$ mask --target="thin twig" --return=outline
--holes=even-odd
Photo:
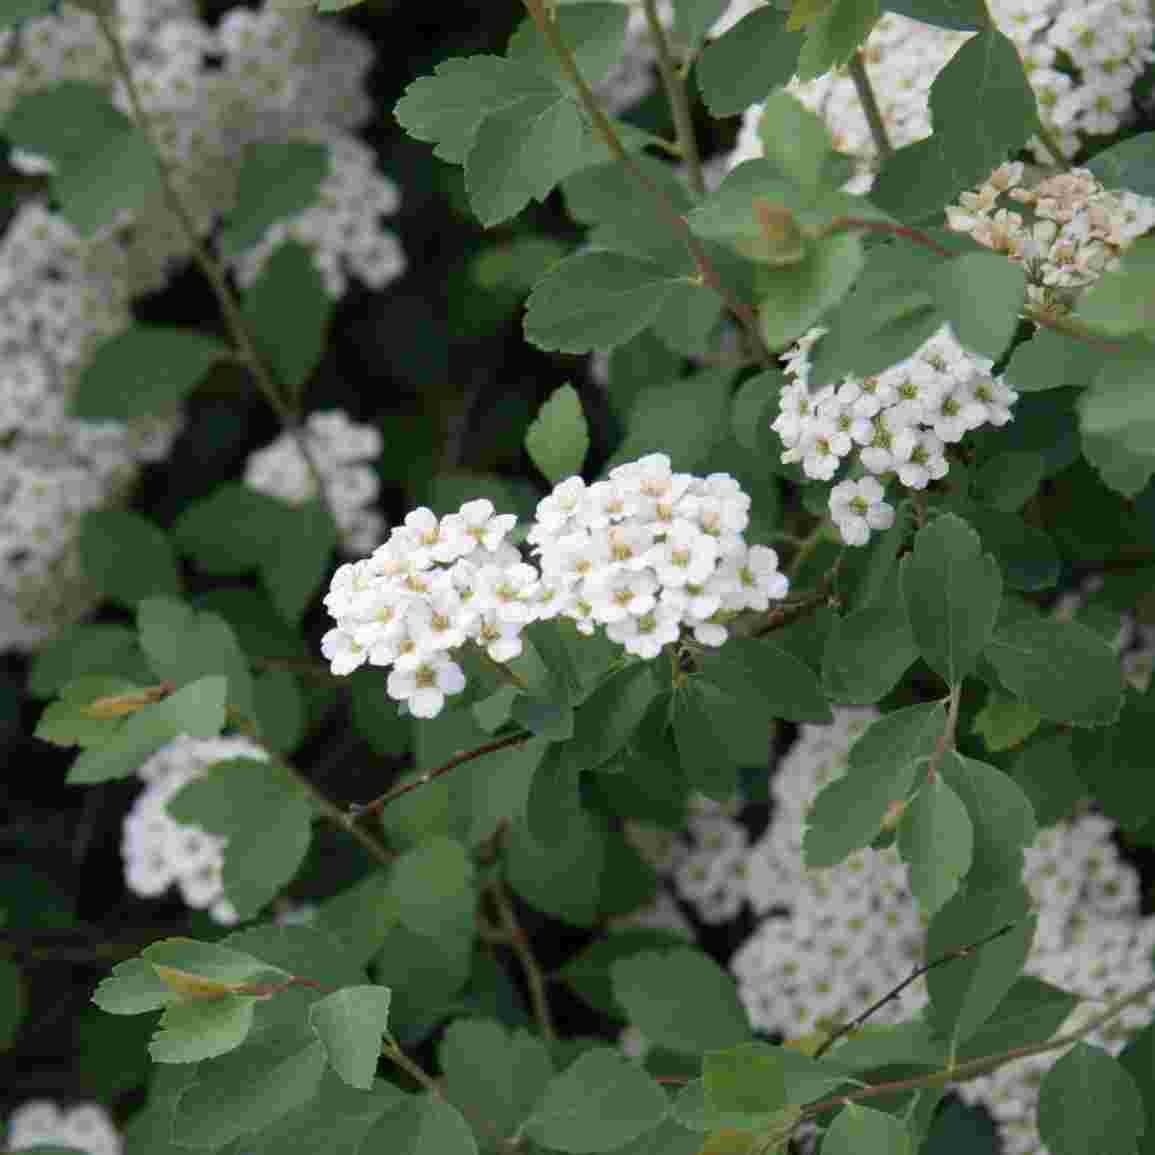
[[[948,708],[946,722],[928,762],[926,779],[930,784],[937,780],[938,770],[947,753],[954,747],[961,697],[961,683],[952,686],[948,700]]]
[[[173,174],[161,149],[150,118],[145,108],[126,53],[114,23],[115,16],[110,8],[99,2],[91,7],[123,85],[138,129],[153,154],[166,202],[183,230],[194,262],[209,283],[241,363],[248,369],[256,385],[297,447],[313,478],[318,498],[335,525],[339,524],[318,463],[297,415],[281,394],[259,352],[223,269],[203,243],[195,221],[180,195]]]
[[[351,804],[347,821],[354,822],[366,816],[378,814],[387,806],[398,798],[438,778],[459,766],[488,754],[520,744],[533,736],[528,732],[517,732],[456,755],[440,766],[430,770],[409,781],[394,787],[366,804]]]
[[[834,218],[823,230],[823,236],[853,231],[876,232],[903,238],[929,249],[940,256],[948,258],[952,256],[952,252],[921,230],[886,221],[846,216]]]
[[[381,1053],[412,1078],[431,1094],[439,1098],[443,1098],[443,1092],[437,1081],[406,1055],[399,1045],[390,1037],[382,1044]]]
[[[519,925],[512,905],[502,883],[498,880],[488,888],[494,902],[508,944],[517,955],[526,979],[535,1019],[542,1035],[547,1042],[556,1042],[556,1033],[548,1000],[545,975],[537,961],[528,938]]]
[[[895,152],[886,132],[884,120],[866,70],[863,52],[859,49],[850,57],[848,69],[865,116],[880,162],[886,162]]]
[[[1117,1016],[1125,1008],[1148,997],[1155,992],[1155,980],[1113,1002],[1101,1013],[1076,1030],[1049,1040],[974,1059],[927,1075],[861,1088],[811,1104],[803,1110],[802,1120],[814,1118],[830,1110],[862,1100],[908,1091],[968,1081],[988,1073],[1012,1061],[1060,1049],[1073,1044]]]
[[[690,187],[695,196],[700,199],[705,196],[706,189],[699,152],[693,127],[685,80],[674,61],[666,33],[658,14],[656,0],[643,0],[643,9],[655,50],[657,65],[670,107],[678,140],[686,166]]]
[[[977,941],[950,951],[937,958],[914,969],[909,976],[864,1010],[853,1020],[840,1026],[817,1047],[812,1057],[817,1060],[830,1050],[836,1041],[860,1029],[871,1016],[902,993],[908,986],[927,973],[950,962],[966,958],[980,948],[1010,932],[1018,924],[1010,922]]]
[[[720,296],[745,331],[748,340],[763,364],[772,365],[774,360],[762,337],[756,314],[750,305],[733,294],[724,284],[716,268],[684,217],[661,189],[649,177],[625,148],[613,124],[603,111],[547,9],[545,0],[522,0],[540,34],[555,56],[574,88],[582,105],[613,157],[623,165],[633,180],[653,198],[690,253],[702,283]]]

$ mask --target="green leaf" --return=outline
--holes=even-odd
[[[855,234],[843,233],[807,242],[803,258],[796,263],[774,267],[759,267],[756,284],[760,330],[767,345],[774,350],[783,348],[810,328],[850,290],[863,266],[862,240]]]
[[[1129,446],[1120,444],[1111,436],[1085,432],[1082,437],[1082,452],[1087,461],[1095,468],[1105,485],[1126,497],[1133,498],[1143,490],[1155,472],[1155,455],[1137,451]]]
[[[542,201],[557,184],[583,167],[605,160],[604,146],[591,133],[577,105],[555,91],[527,97],[487,116],[478,128],[465,162],[466,186],[472,211],[486,228],[516,216],[532,200]]]
[[[827,1131],[821,1147],[821,1155],[914,1155],[914,1147],[909,1130],[898,1118],[880,1111],[851,1103],[839,1113]]]
[[[923,249],[880,245],[870,250],[853,292],[843,298],[824,321],[829,330],[812,351],[811,381],[816,385],[839,382],[848,374],[864,376],[884,370],[909,356],[940,328],[943,319],[926,284],[941,259]]]
[[[918,656],[907,615],[903,608],[869,607],[834,620],[823,654],[822,677],[824,692],[835,701],[853,705],[873,704],[890,692]]]
[[[670,456],[674,469],[689,470],[705,464],[712,450],[725,437],[731,373],[707,369],[672,383],[645,387],[638,394],[628,414],[628,433],[608,464],[614,465],[637,459],[649,452],[663,452]]]
[[[1109,645],[1091,630],[1079,623],[1041,619],[1023,620],[998,631],[984,652],[1004,684],[1018,697],[1036,708],[1043,717],[1080,726],[1106,725],[1117,719],[1122,703],[1122,680],[1119,662]]]
[[[253,1025],[255,997],[229,994],[212,1000],[173,1003],[165,1008],[148,1049],[153,1061],[159,1063],[192,1063],[214,1058],[235,1050],[243,1044]]]
[[[309,1025],[323,1045],[328,1062],[346,1084],[366,1091],[371,1088],[388,1020],[391,993],[388,988],[377,986],[344,987],[310,1005],[308,1017]]]
[[[523,1030],[509,1031],[499,1023],[486,1020],[457,1019],[444,1033],[438,1049],[440,1064],[446,1080],[448,1097],[468,1118],[482,1121],[485,1135],[506,1138],[515,1134],[554,1075],[550,1054],[542,1041]]]
[[[1155,1067],[1155,1025],[1150,1024],[1132,1038],[1116,1060],[1133,1079],[1143,1101],[1145,1121],[1142,1140],[1139,1146],[1139,1155],[1150,1155],[1155,1148],[1155,1088],[1149,1074]]]
[[[230,350],[216,338],[191,329],[135,324],[99,345],[81,372],[71,406],[72,415],[87,420],[129,420],[145,415],[171,416],[215,363],[230,356]]]
[[[728,1050],[716,1050],[706,1055],[703,1062],[702,1084],[706,1109],[717,1119],[725,1118],[727,1123],[757,1125],[770,1119],[789,1102],[782,1050],[759,1043],[751,1043]]]
[[[1142,1099],[1134,1081],[1122,1065],[1099,1047],[1078,1042],[1045,1073],[1039,1090],[1038,1125],[1041,1138],[1053,1155],[1095,1155],[1108,1151],[1122,1155],[1134,1155],[1139,1136],[1145,1131],[1146,1121]]]
[[[251,673],[230,626],[217,615],[193,609],[185,603],[170,598],[150,597],[141,601],[137,608],[137,621],[142,648],[157,677],[179,686],[207,674],[224,674],[228,680],[228,701],[247,717],[253,716]]]
[[[310,844],[313,808],[304,790],[288,770],[274,762],[237,758],[214,764],[205,775],[186,784],[168,803],[168,810],[178,822],[194,825],[229,840],[224,852],[223,883],[225,894],[243,920],[256,916],[298,872]]]
[[[1003,881],[1004,889],[978,889],[969,882],[966,895],[956,895],[932,919],[927,936],[926,956],[933,960],[973,946],[1008,924],[1016,924],[1008,932],[928,972],[927,981],[930,1000],[929,1020],[937,1035],[949,1041],[952,1054],[990,1019],[1019,976],[1029,951],[1034,932],[1034,921],[1030,916],[1030,899],[1016,879]],[[976,854],[976,866],[982,861]]]
[[[673,0],[673,5],[676,28],[682,43],[689,47],[691,54],[696,51],[708,31],[722,15],[728,6],[728,0]]]
[[[11,146],[48,158],[54,165],[51,181],[63,215],[83,235],[89,235],[112,220],[118,211],[136,212],[160,191],[160,174],[149,143],[127,116],[112,106],[104,90],[94,85],[69,81],[22,96],[13,107],[3,128]]]
[[[610,968],[617,962],[643,952],[651,952],[684,945],[684,937],[667,930],[626,929],[608,932],[604,937],[595,940],[564,964],[557,973],[585,1002],[595,1009],[612,1018],[621,1018],[622,1008],[614,999]]]
[[[313,501],[304,506],[288,510],[280,525],[274,549],[262,559],[261,577],[274,606],[286,621],[296,624],[329,570],[331,557],[338,540],[338,530],[328,513],[319,501]]]
[[[901,574],[902,589],[915,642],[926,662],[951,685],[956,685],[973,670],[979,656],[990,639],[1001,598],[1001,579],[993,557],[982,554],[978,535],[963,520],[950,513],[936,519],[917,533],[912,554],[903,562]]]
[[[26,1006],[25,984],[19,966],[9,958],[0,958],[0,1052],[9,1050],[17,1037]]]
[[[672,720],[674,738],[681,768],[688,784],[693,788],[718,801],[728,800],[736,791],[738,783],[736,769],[740,762],[734,755],[727,740],[719,744],[728,723],[717,708],[720,704],[733,706],[733,700],[724,692],[698,678],[689,681],[675,693]],[[767,747],[769,742],[769,727],[766,723]]]
[[[961,345],[996,360],[1006,348],[1017,328],[1026,290],[1026,272],[1002,254],[972,251],[938,265],[931,278],[930,286],[938,308],[948,319]]]
[[[804,189],[816,188],[821,182],[832,147],[830,135],[823,119],[800,103],[795,97],[783,89],[777,89],[766,98],[758,126],[758,134],[763,146],[763,156]]]
[[[594,2],[560,6],[554,10],[555,28],[571,53],[586,82],[597,85],[619,62],[629,15],[616,3]],[[542,39],[533,20],[526,17],[510,39],[506,56],[535,69],[543,75],[550,76],[559,87],[569,88],[568,77],[557,61],[555,53]]]
[[[182,734],[200,738],[217,737],[224,726],[227,679],[219,675],[204,677],[190,683],[155,704],[147,706],[130,716],[107,742],[84,751],[72,765],[67,780],[69,784],[90,784],[125,777],[135,772],[144,761],[163,745]]]
[[[940,219],[943,206],[954,199],[958,192],[976,185],[1026,141],[1038,123],[1034,94],[1026,79],[1021,61],[1012,42],[990,25],[968,40],[934,79],[929,97],[934,136],[897,151],[883,167],[872,189],[871,199],[878,207],[906,222]]]
[[[1148,132],[1134,135],[1098,153],[1089,159],[1086,166],[1108,189],[1126,189],[1144,196],[1155,196],[1155,133]]]
[[[527,341],[549,351],[580,353],[621,345],[652,323],[679,280],[651,261],[607,251],[593,250],[572,255],[554,265],[535,286],[527,301],[524,325]]]
[[[828,722],[833,715],[814,674],[804,663],[772,642],[748,638],[730,638],[720,650],[703,653],[700,664],[704,677],[767,719],[774,717],[797,722]]]
[[[571,772],[593,769],[603,765],[620,752],[640,725],[658,694],[658,685],[651,665],[645,661],[628,666],[612,675],[597,687],[575,712],[573,737],[565,746],[563,755],[565,763]]]
[[[28,692],[37,698],[48,698],[67,683],[88,674],[120,677],[138,684],[148,683],[150,674],[139,648],[135,631],[119,625],[99,623],[77,625],[64,631],[53,641],[44,646],[33,659],[28,679]]]
[[[1005,887],[1021,877],[1023,866],[1023,848],[1032,843],[1038,833],[1031,802],[1011,777],[998,768],[948,751],[939,765],[941,775],[964,803],[974,828],[974,862],[968,877],[968,887],[990,889]]]
[[[216,576],[235,576],[260,567],[262,561],[276,546],[280,524],[288,508],[285,503],[254,490],[243,484],[229,482],[216,487],[207,498],[187,504],[173,525],[173,538],[180,549],[194,560],[201,570]]]
[[[327,332],[335,304],[327,291],[309,250],[296,241],[283,241],[270,256],[256,280],[246,292],[242,304],[243,314],[263,359],[280,383],[298,392],[315,369],[324,351]]]
[[[998,454],[987,460],[975,474],[973,485],[977,498],[993,508],[1012,513],[1026,503],[1035,493],[1044,475],[1045,465],[1042,454],[1032,451],[1012,451]]]
[[[866,39],[881,13],[879,0],[831,0],[822,9],[816,20],[808,27],[805,42],[798,58],[798,77],[804,81],[814,79],[833,69],[842,68],[854,52]]]
[[[1078,316],[1087,326],[1108,337],[1122,337],[1137,334],[1155,337],[1155,238],[1139,237],[1122,255],[1117,266],[1107,270],[1083,292],[1078,303]]]
[[[997,752],[1018,747],[1036,731],[1043,719],[1033,707],[1015,698],[990,691],[986,704],[974,718],[974,732],[982,738],[988,750]]]
[[[889,11],[896,12],[915,20],[945,28],[966,31],[978,30],[988,22],[986,12],[978,0],[893,0],[887,6]]]
[[[1038,825],[1042,827],[1053,825],[1068,815],[1087,791],[1076,772],[1072,755],[1070,735],[1050,733],[1028,742],[1011,767],[1012,776],[1031,801]],[[1105,736],[1112,731],[1102,731]]]
[[[180,595],[181,581],[174,552],[168,537],[152,523],[139,515],[125,510],[91,510],[83,516],[80,532],[80,552],[85,574],[108,599],[131,609],[142,599],[154,595]]]
[[[582,408],[580,397],[572,386],[567,384],[553,391],[541,407],[526,433],[525,447],[534,464],[550,483],[555,484],[568,477],[579,474],[590,444],[588,424]]]
[[[909,867],[911,888],[927,915],[932,918],[955,893],[971,865],[974,836],[972,821],[963,802],[940,776],[922,786],[904,812],[897,828],[898,846],[902,857]]]
[[[140,686],[122,679],[90,675],[67,684],[62,690],[59,700],[51,703],[42,713],[35,730],[36,737],[59,746],[98,746],[115,734],[124,723],[124,716],[108,716],[98,709],[91,709],[97,702],[107,697],[128,697],[147,702],[149,693]],[[140,697],[143,690],[145,697]]]
[[[599,1047],[585,1052],[566,1070],[549,1083],[524,1128],[530,1138],[548,1147],[576,1154],[610,1151],[623,1146],[659,1124],[667,1115],[668,1105],[665,1093],[643,1070],[610,1048]]]
[[[1007,383],[1020,392],[1044,391],[1064,386],[1085,386],[1090,384],[1103,365],[1105,356],[1104,352],[1092,344],[1040,327],[1030,339],[1015,347],[1004,373]]]
[[[199,1067],[195,1083],[179,1098],[172,1126],[173,1139],[181,1146],[218,1149],[244,1136],[259,1132],[314,1097],[326,1068],[325,1046],[303,1026],[284,1026],[256,1033],[241,1047]]]
[[[1077,997],[1037,979],[1027,976],[1021,976],[1016,979],[984,1025],[972,1034],[957,1052],[959,1061],[991,1055],[1051,1038],[1065,1022],[1079,1001]]]
[[[1090,389],[1079,400],[1080,425],[1085,447],[1089,442],[1097,462],[1109,461],[1112,452],[1125,457],[1128,468],[1122,477],[1112,473],[1110,482],[1117,487],[1121,485],[1131,495],[1146,484],[1137,467],[1146,462],[1147,472],[1155,466],[1155,407],[1149,387],[1152,369],[1155,364],[1155,348],[1148,342],[1135,341],[1105,361]]]
[[[54,0],[8,0],[0,14],[0,27],[5,27],[38,17],[46,13],[53,6]]]
[[[611,970],[614,998],[624,1008],[628,1022],[637,1027],[652,1044],[678,1052],[693,1055],[734,1045],[749,1038],[750,1030],[731,977],[706,955],[690,948],[676,948],[665,952],[653,951],[635,954],[612,963]],[[687,991],[695,992],[692,1001],[685,1000]]]
[[[535,840],[523,819],[512,827],[506,861],[507,878],[514,890],[527,902],[536,908],[577,926],[590,926],[595,921],[605,853],[604,836],[585,811],[577,811],[563,842],[545,845]]]
[[[1060,559],[1055,543],[1048,534],[1025,521],[1022,516],[976,506],[967,511],[972,524],[979,533],[984,546],[997,560],[1006,586],[1011,589],[1029,591],[1051,588],[1056,584],[1060,573]]]
[[[387,1110],[366,1137],[362,1150],[363,1155],[374,1155],[387,1152],[391,1155],[477,1155],[477,1145],[466,1121],[452,1105],[437,1095],[409,1096],[401,1110]]]
[[[255,141],[247,146],[237,178],[236,200],[220,239],[223,256],[232,257],[260,241],[267,230],[278,221],[298,214],[316,203],[319,189],[329,170],[329,152],[324,145],[308,141]],[[287,327],[283,333],[292,336]]]
[[[486,756],[477,774],[453,776],[451,781],[453,804],[467,824],[468,834],[466,840],[470,846],[476,846],[492,835],[502,821],[515,821],[523,816],[534,775],[549,744],[545,739],[531,739],[524,743]]]
[[[704,103],[715,117],[733,116],[741,113],[750,105],[765,98],[770,90],[788,83],[796,70],[803,36],[786,29],[786,13],[770,5],[754,9],[721,36],[707,44],[700,54],[696,69],[696,76]]]
[[[304,738],[306,727],[304,695],[297,677],[286,669],[270,669],[257,676],[253,683],[254,705],[262,741],[272,750],[284,755],[292,753]]]
[[[555,91],[546,77],[520,63],[493,56],[479,56],[443,60],[431,75],[422,77],[410,84],[393,110],[397,121],[411,137],[435,144],[434,155],[443,160],[459,164],[465,161],[480,125],[486,117],[529,96]]]
[[[416,933],[438,940],[452,930],[464,911],[471,916],[474,903],[474,868],[465,848],[453,839],[438,836],[420,844],[400,857],[394,865],[391,878],[391,890],[397,902],[400,920]]]

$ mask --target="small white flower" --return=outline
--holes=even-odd
[[[457,694],[465,688],[466,680],[461,668],[446,656],[427,657],[410,669],[394,668],[387,679],[386,690],[391,699],[405,702],[413,716],[423,718],[432,718],[439,714],[444,706],[446,696]]]
[[[858,481],[844,481],[833,487],[828,498],[831,518],[838,527],[843,540],[849,545],[860,546],[867,544],[872,531],[888,529],[893,523],[896,511],[884,500],[884,491],[880,483],[874,477],[865,477]]]

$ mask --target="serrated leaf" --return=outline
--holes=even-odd
[[[192,1063],[214,1058],[235,1050],[243,1044],[253,1025],[255,997],[229,994],[215,1000],[172,1002],[165,1008],[148,1049],[153,1061],[159,1063]]]
[[[155,525],[139,515],[126,510],[90,510],[82,519],[79,546],[85,575],[108,599],[127,608],[132,608],[145,597],[160,595],[180,595],[182,585],[174,551],[167,536]]]
[[[629,15],[618,3],[594,2],[556,7],[552,14],[557,32],[571,53],[578,68],[588,83],[597,85],[620,60]],[[552,48],[544,42],[533,20],[526,17],[510,39],[506,56],[553,78],[558,86],[568,88],[570,79],[559,64]]]
[[[327,1061],[346,1084],[366,1091],[371,1088],[381,1048],[381,1041],[387,1027],[391,995],[388,988],[377,986],[344,987],[310,1005],[308,1016],[309,1025],[324,1047]]]
[[[787,15],[772,5],[753,9],[720,37],[705,45],[697,63],[696,76],[704,103],[715,117],[737,115],[777,87],[785,85],[795,73],[803,37],[786,27]]]
[[[911,888],[925,913],[931,917],[954,895],[971,865],[974,836],[972,822],[964,804],[940,776],[922,786],[904,812],[897,828],[897,842],[903,860],[908,864]]]
[[[224,726],[227,679],[222,676],[208,676],[189,683],[154,705],[147,706],[130,716],[108,741],[83,751],[70,768],[67,781],[71,784],[89,784],[124,777],[135,772],[148,757],[166,743],[181,734],[202,738],[216,737]]]
[[[312,805],[298,782],[285,768],[274,762],[238,758],[214,764],[205,775],[186,784],[168,803],[168,810],[178,822],[197,826],[226,839],[222,877],[225,894],[243,920],[255,916],[293,878],[304,859],[311,839]]]
[[[914,1146],[909,1130],[900,1119],[886,1113],[851,1103],[838,1114],[824,1136],[820,1155],[914,1155]]]
[[[388,1152],[397,1155],[477,1155],[477,1145],[469,1126],[456,1108],[438,1095],[408,1096],[399,1109],[386,1111],[365,1138],[363,1146],[364,1155]]]
[[[525,435],[525,447],[533,463],[552,485],[568,477],[579,474],[590,444],[588,425],[577,390],[567,384],[555,390],[542,405]]]
[[[324,351],[327,331],[335,305],[326,288],[309,250],[297,241],[282,241],[268,259],[257,278],[243,296],[242,311],[260,354],[279,381],[295,393],[299,391],[315,369]]]
[[[71,408],[73,416],[88,420],[129,420],[145,415],[171,416],[216,362],[230,356],[230,349],[216,338],[191,329],[136,324],[100,343],[79,376]]]
[[[1021,621],[997,632],[984,652],[1002,681],[1018,697],[1036,708],[1043,717],[1080,726],[1105,725],[1117,719],[1122,703],[1122,679],[1118,660],[1108,644],[1092,631],[1078,623],[1041,619]]]
[[[804,188],[815,188],[820,184],[832,145],[829,132],[822,118],[804,106],[792,95],[783,89],[777,89],[766,98],[758,125],[758,134],[763,146],[763,156]]]
[[[1138,1138],[1146,1128],[1145,1112],[1138,1088],[1125,1067],[1100,1048],[1079,1041],[1047,1071],[1040,1086],[1038,1104],[1038,1125],[1041,1138],[1053,1155],[1095,1155],[1108,1151],[1122,1155],[1134,1155]]]
[[[1085,386],[1091,383],[1102,366],[1106,355],[1104,350],[1092,344],[1040,327],[1030,339],[1016,346],[1004,372],[1006,382],[1019,392],[1036,392],[1067,386]]]
[[[628,1143],[659,1124],[667,1115],[668,1105],[665,1093],[642,1069],[624,1058],[615,1050],[599,1047],[584,1053],[568,1068],[549,1083],[524,1127],[525,1133],[545,1146],[576,1155],[614,1150]]]
[[[480,125],[487,116],[528,96],[551,92],[553,87],[546,78],[523,64],[494,56],[479,56],[443,60],[431,75],[422,77],[410,84],[394,109],[394,114],[401,127],[413,138],[435,144],[434,155],[443,160],[459,164],[464,162]]]
[[[278,221],[298,214],[315,203],[320,186],[329,170],[329,152],[324,145],[305,140],[287,141],[257,140],[246,148],[237,177],[236,199],[220,238],[221,252],[227,257],[232,257],[261,240],[266,230]]]
[[[711,958],[687,947],[639,953],[613,963],[611,969],[614,999],[624,1008],[628,1022],[637,1027],[652,1044],[677,1052],[694,1055],[735,1045],[749,1037],[750,1030],[732,979]],[[694,991],[693,1001],[686,1002],[687,991]]]
[[[914,639],[925,661],[951,685],[956,685],[973,670],[979,656],[990,639],[1001,598],[1001,578],[994,558],[982,554],[978,535],[962,519],[946,513],[918,532],[912,554],[903,562],[901,577],[903,594]]]
[[[788,721],[826,723],[832,716],[830,708],[812,671],[801,661],[774,643],[760,639],[731,638],[719,651],[703,653],[700,664],[704,675],[712,682],[768,719],[778,717]]]
[[[9,114],[3,130],[12,146],[52,160],[54,168],[50,179],[63,216],[83,235],[90,235],[113,219],[118,211],[136,212],[160,190],[160,174],[149,142],[126,115],[111,105],[106,92],[97,85],[68,81],[21,96]]]
[[[928,1018],[937,1035],[947,1040],[953,1054],[960,1044],[970,1039],[992,1016],[1020,973],[1030,948],[1034,932],[1034,920],[1030,916],[1030,898],[1016,879],[1003,881],[1003,889],[972,887],[968,878],[967,894],[954,896],[932,919],[927,936],[927,958],[936,959],[973,945],[1006,926],[1013,924],[1009,931],[973,949],[966,957],[956,958],[927,972],[927,983],[931,1002]],[[976,866],[982,862],[976,855]]]
[[[654,321],[679,278],[673,277],[654,262],[603,250],[582,252],[558,262],[535,286],[528,299],[524,323],[525,335],[530,343],[546,350],[575,353],[611,348],[630,339]]]

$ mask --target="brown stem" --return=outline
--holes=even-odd
[[[921,230],[880,220],[843,216],[831,221],[823,231],[824,235],[832,235],[844,232],[857,231],[881,233],[903,238],[928,249],[943,257],[948,258],[952,256],[952,252]]]
[[[389,1039],[382,1046],[381,1053],[404,1071],[431,1094],[439,1098],[444,1098],[441,1088],[435,1079],[422,1069],[417,1063],[410,1059],[394,1041]]]
[[[961,697],[961,683],[952,686],[948,700],[948,709],[946,722],[933,751],[927,767],[927,780],[930,784],[937,780],[938,770],[947,753],[954,747]]]
[[[394,787],[364,805],[351,804],[348,821],[355,822],[364,816],[377,814],[396,799],[438,778],[463,764],[488,754],[520,744],[533,736],[528,732],[517,732],[456,755],[441,766],[430,770],[407,782]]]
[[[131,66],[115,25],[115,15],[106,4],[98,3],[91,6],[124,87],[138,129],[153,154],[166,202],[182,228],[195,263],[209,284],[236,349],[238,361],[249,370],[254,382],[296,445],[312,476],[319,499],[335,526],[339,525],[331,499],[317,461],[296,413],[281,395],[250,333],[239,304],[221,267],[203,243],[196,223],[180,195],[172,172],[163,154],[134,78]]]
[[[848,69],[867,122],[880,162],[885,162],[895,153],[886,131],[883,118],[866,70],[864,53],[859,49],[850,57]]]
[[[1126,1007],[1155,993],[1155,980],[1117,1000],[1079,1029],[1049,1040],[974,1059],[927,1075],[861,1088],[811,1104],[804,1109],[802,1119],[810,1119],[841,1106],[867,1099],[907,1091],[967,1081],[993,1071],[1011,1061],[1060,1049],[1076,1042],[1117,1016]]]
[[[535,957],[528,938],[518,923],[512,904],[501,882],[495,882],[488,888],[498,914],[506,940],[517,956],[525,975],[535,1019],[542,1035],[550,1044],[557,1039],[548,999],[545,976]]]
[[[658,15],[656,0],[643,0],[643,9],[655,49],[658,68],[670,107],[680,149],[686,165],[691,190],[699,200],[705,196],[706,189],[699,152],[693,127],[686,86],[683,76],[674,62],[665,30]]]
[[[691,255],[702,283],[720,296],[742,327],[751,346],[763,364],[772,365],[775,359],[763,340],[755,312],[750,305],[736,296],[724,285],[716,268],[685,218],[658,186],[654,184],[625,148],[614,126],[601,108],[546,7],[546,0],[522,0],[540,34],[555,56],[574,88],[583,107],[613,157],[623,165],[634,181],[652,197]]]
[[[828,1036],[812,1055],[816,1060],[829,1051],[836,1041],[856,1031],[875,1013],[888,1003],[896,998],[910,985],[923,975],[950,962],[968,957],[980,948],[1010,932],[1017,924],[1013,922],[1004,925],[997,930],[977,941],[950,951],[935,959],[914,969],[909,976],[868,1007],[853,1020],[841,1026]]]

